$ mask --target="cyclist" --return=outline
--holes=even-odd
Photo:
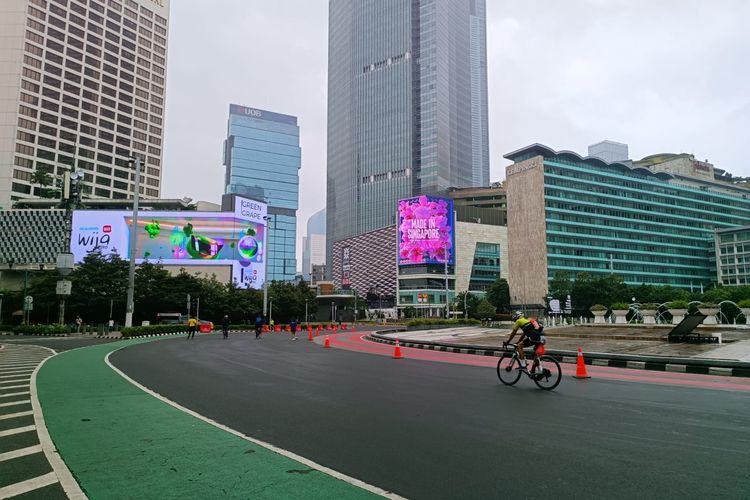
[[[522,311],[515,311],[511,317],[514,322],[512,330],[506,344],[510,344],[520,328],[521,332],[519,341],[515,344],[515,348],[520,360],[523,370],[527,370],[527,363],[523,348],[531,346],[535,348],[538,344],[544,344],[542,336],[543,329],[535,319],[528,319]]]

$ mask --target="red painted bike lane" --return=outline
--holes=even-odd
[[[750,378],[731,377],[697,374],[643,370],[586,365],[587,370],[592,379],[596,379],[700,388],[750,392]],[[492,356],[476,355],[419,349],[400,346],[403,358],[393,362],[402,362],[410,360],[440,362],[490,368],[495,369],[499,358]],[[331,334],[314,338],[315,342],[322,346],[328,337],[332,348],[383,356],[393,357],[394,346],[366,340],[367,333],[357,332]],[[576,371],[576,365],[561,363],[563,375],[572,377]],[[574,380],[577,383],[585,383],[585,380]]]

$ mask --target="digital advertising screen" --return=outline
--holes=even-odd
[[[453,200],[423,195],[418,197],[400,200],[398,208],[399,225],[398,230],[398,261],[399,265],[438,264],[454,264]]]
[[[265,278],[265,249],[266,227],[262,216],[252,216],[238,217],[236,213],[214,212],[167,212],[147,211],[139,212],[135,234],[136,246],[136,264],[144,261],[157,262],[167,265],[232,265],[232,276],[242,288],[261,288]],[[129,255],[130,231],[133,222],[132,211],[78,210],[73,213],[73,230],[71,238],[71,250],[76,262],[82,262],[86,255],[94,251],[99,251],[104,254],[115,253],[127,260]],[[265,214],[265,205],[256,212]]]

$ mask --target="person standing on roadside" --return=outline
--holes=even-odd
[[[195,317],[191,317],[188,321],[188,339],[194,338],[197,328],[198,322],[196,318]]]
[[[296,319],[292,319],[289,324],[292,335],[292,340],[295,341],[297,340],[296,331],[297,333],[297,323]]]
[[[258,339],[261,338],[262,329],[263,325],[263,318],[259,313],[256,317],[255,322],[255,333],[256,337],[254,338]]]
[[[229,319],[228,315],[224,315],[223,319],[222,320],[222,328],[223,338],[226,339],[228,338],[228,334],[230,322],[230,317]]]
[[[79,333],[81,332],[81,329],[83,322],[82,318],[78,315],[76,318],[75,322],[76,326],[76,332]]]

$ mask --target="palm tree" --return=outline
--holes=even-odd
[[[45,198],[49,198],[51,193],[49,189],[45,188],[53,183],[53,179],[51,175],[47,172],[41,170],[37,170],[32,173],[31,178],[31,183],[40,185],[39,192],[41,197]]]

